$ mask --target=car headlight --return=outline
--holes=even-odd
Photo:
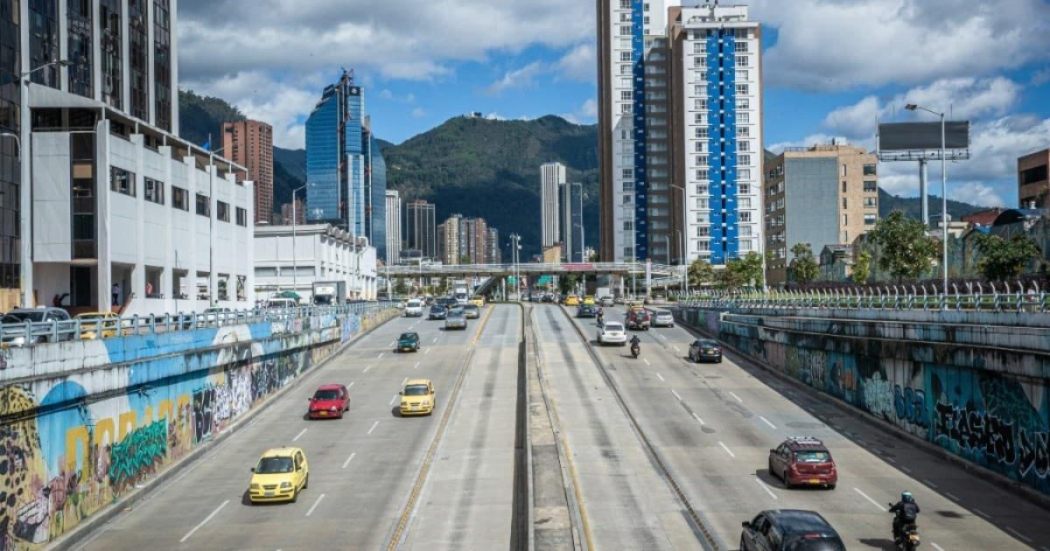
[[[280,486],[282,489],[291,488],[292,486],[291,482],[282,482]]]
[[[401,403],[401,407],[408,407],[409,405],[410,404],[406,401],[402,401]]]
[[[331,408],[330,406],[330,411],[332,412],[336,412],[337,410],[336,406],[332,406]]]
[[[430,406],[430,402],[428,401],[424,401],[420,404],[424,407],[428,407]]]

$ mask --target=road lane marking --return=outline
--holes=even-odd
[[[935,548],[938,551],[945,551],[944,549],[937,544],[933,542],[931,542],[931,546]]]
[[[720,440],[719,444],[732,458],[736,458],[735,454],[722,442]]]
[[[956,496],[953,494],[949,492],[945,492],[944,495],[945,495],[954,501],[960,501],[960,499]]]
[[[399,396],[399,394],[395,394],[389,403],[389,405],[393,405]]]
[[[913,472],[909,467],[905,466],[901,466],[902,470],[903,470],[910,474],[911,473]]]
[[[680,401],[682,401],[682,399],[680,395],[674,390],[672,389],[671,391],[674,396]]]
[[[761,416],[759,418],[772,429],[776,430],[777,427],[769,421],[765,418],[765,417]]]
[[[663,382],[665,382],[665,380],[659,372],[656,373],[656,374],[659,379]]]
[[[645,358],[643,358],[644,363],[648,366],[651,366],[650,362]]]
[[[694,412],[693,411],[692,415],[701,425],[705,425],[704,421]]]
[[[342,465],[340,468],[345,469],[354,458],[356,456],[356,452],[353,452]]]
[[[886,457],[887,460],[892,463],[896,463],[896,460],[892,457]]]
[[[367,365],[363,372],[365,373],[372,368],[372,365]]]
[[[413,367],[413,369],[414,369],[418,368],[421,362],[419,362],[417,361]]]
[[[392,347],[396,345],[396,340],[393,341],[392,340],[389,346]]]
[[[923,479],[923,482],[930,487],[936,489],[938,486],[934,483],[928,479]]]
[[[434,338],[432,342],[435,344],[437,343],[439,339],[438,338]]]
[[[1011,527],[1007,527],[1007,530],[1023,540],[1027,543],[1032,543],[1033,541],[1032,539],[1019,532]]]
[[[425,356],[426,354],[430,354],[428,353],[432,350],[430,349],[428,349],[424,352]]]
[[[208,522],[224,508],[229,502],[229,500],[226,500],[200,523],[192,529],[181,539],[180,538],[180,543],[185,543],[196,531],[202,527]]]
[[[307,512],[305,516],[309,517],[314,511],[325,497],[325,494],[321,493],[318,497],[314,504],[310,508]]]
[[[404,378],[401,384],[401,386],[403,386],[407,383],[408,379],[407,377],[405,378]]]
[[[674,350],[679,353],[682,351],[676,346],[673,346]]]
[[[976,508],[971,509],[979,515],[987,519],[991,519],[990,515]]]
[[[385,352],[384,353],[380,353],[377,359],[381,359],[384,356]]]
[[[740,403],[742,403],[742,399],[733,392],[729,390],[729,394]]]
[[[863,497],[882,511],[886,511],[886,509],[873,499],[858,488],[855,487],[854,490]]]
[[[307,428],[303,428],[293,439],[293,442],[297,441],[306,431],[307,433]]]
[[[370,435],[371,435],[379,423],[379,421],[375,421],[371,428],[370,429],[367,434]]]
[[[756,478],[756,482],[774,499],[778,499],[778,498],[774,492],[760,479]]]

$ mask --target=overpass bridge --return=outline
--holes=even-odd
[[[379,268],[379,276],[387,278],[442,277],[508,277],[519,273],[523,276],[530,277],[549,275],[564,275],[569,274],[634,276],[641,279],[646,277],[647,271],[647,263],[566,263],[554,264],[544,263],[433,265],[406,265],[386,266]],[[650,264],[648,268],[648,272],[654,280],[679,276],[683,267],[661,264]]]

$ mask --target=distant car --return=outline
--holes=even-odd
[[[417,352],[420,348],[420,338],[418,333],[414,332],[407,332],[401,334],[397,342],[397,352]]]
[[[307,459],[302,449],[291,447],[269,449],[265,451],[256,466],[251,469],[253,474],[250,484],[249,493],[249,498],[252,503],[282,501],[295,502],[300,491],[308,488],[309,478],[309,469]]]
[[[282,309],[295,308],[299,306],[298,300],[291,298],[270,298],[266,304],[266,308],[275,309]]]
[[[421,317],[423,314],[423,301],[417,299],[413,299],[406,302],[405,313],[405,317]]]
[[[0,324],[6,324],[24,325],[27,321],[33,323],[70,321],[70,316],[65,309],[51,307],[39,307],[35,308],[15,308],[0,318]],[[3,338],[0,342],[0,347],[4,348],[28,346],[43,343],[51,342],[53,336],[49,334],[35,334],[27,337],[14,329],[4,332]],[[71,332],[60,332],[57,337],[58,341],[72,340],[73,336]]]
[[[484,307],[485,301],[484,297],[480,296],[476,296],[472,298],[471,297],[470,302],[478,308]]]
[[[592,296],[585,296],[583,299],[582,304],[591,306],[595,306],[596,304],[595,298]]]
[[[85,312],[77,315],[73,320],[79,320],[81,329],[80,340],[95,340],[105,338],[111,338],[120,334],[120,317],[116,314],[112,312]]]
[[[651,322],[651,315],[649,311],[640,307],[636,307],[628,310],[628,311],[625,317],[625,325],[628,329],[635,330],[649,330]]]
[[[576,315],[579,318],[593,318],[597,316],[597,308],[591,305],[583,304],[578,307]]]
[[[600,302],[601,306],[606,307],[613,307],[615,304],[614,298],[611,296],[604,296],[600,298]]]
[[[437,300],[437,305],[441,306],[447,310],[451,309],[457,306],[457,301],[453,298],[442,298]]]
[[[581,301],[575,296],[571,295],[565,298],[565,306],[570,307],[579,306]]]
[[[309,418],[313,419],[328,418],[337,418],[342,419],[344,412],[348,411],[349,407],[349,401],[347,388],[343,385],[339,384],[329,384],[320,386],[309,400],[310,402],[308,413]]]
[[[478,319],[480,316],[480,312],[479,307],[472,303],[468,303],[467,305],[463,306],[463,310],[467,319]]]
[[[675,325],[674,316],[669,312],[663,311],[659,311],[652,316],[651,325],[653,327],[669,327],[673,328]]]
[[[741,551],[845,551],[846,547],[838,534],[820,514],[812,511],[787,509],[762,511],[753,520],[742,522],[743,529],[739,547]]]
[[[778,447],[770,450],[768,463],[770,474],[781,478],[787,488],[795,486],[817,486],[834,489],[837,483],[837,468],[830,452],[821,440],[810,437],[795,437],[785,441]]]
[[[700,339],[695,341],[690,345],[689,354],[689,360],[698,363],[709,362],[722,363],[722,349],[720,344],[716,341],[708,339]]]
[[[456,308],[448,312],[445,322],[445,330],[454,329],[461,329],[465,330],[467,327],[467,321],[464,309],[460,308]]]
[[[605,322],[598,331],[597,338],[598,344],[603,346],[607,344],[616,344],[623,347],[627,341],[627,335],[624,326],[617,322]]]
[[[400,416],[431,415],[434,409],[436,405],[436,393],[433,385],[431,381],[427,379],[413,379],[406,382],[401,393],[400,408]]]
[[[430,308],[428,316],[428,320],[442,320],[446,319],[447,313],[447,309],[440,305],[435,305]]]

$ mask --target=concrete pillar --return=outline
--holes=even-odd
[[[99,311],[110,311],[112,306],[112,287],[113,283],[111,257],[111,240],[109,219],[111,208],[111,203],[109,151],[111,137],[108,120],[101,120],[96,127],[96,191],[98,196],[96,226],[98,267],[97,268],[97,290]]]

